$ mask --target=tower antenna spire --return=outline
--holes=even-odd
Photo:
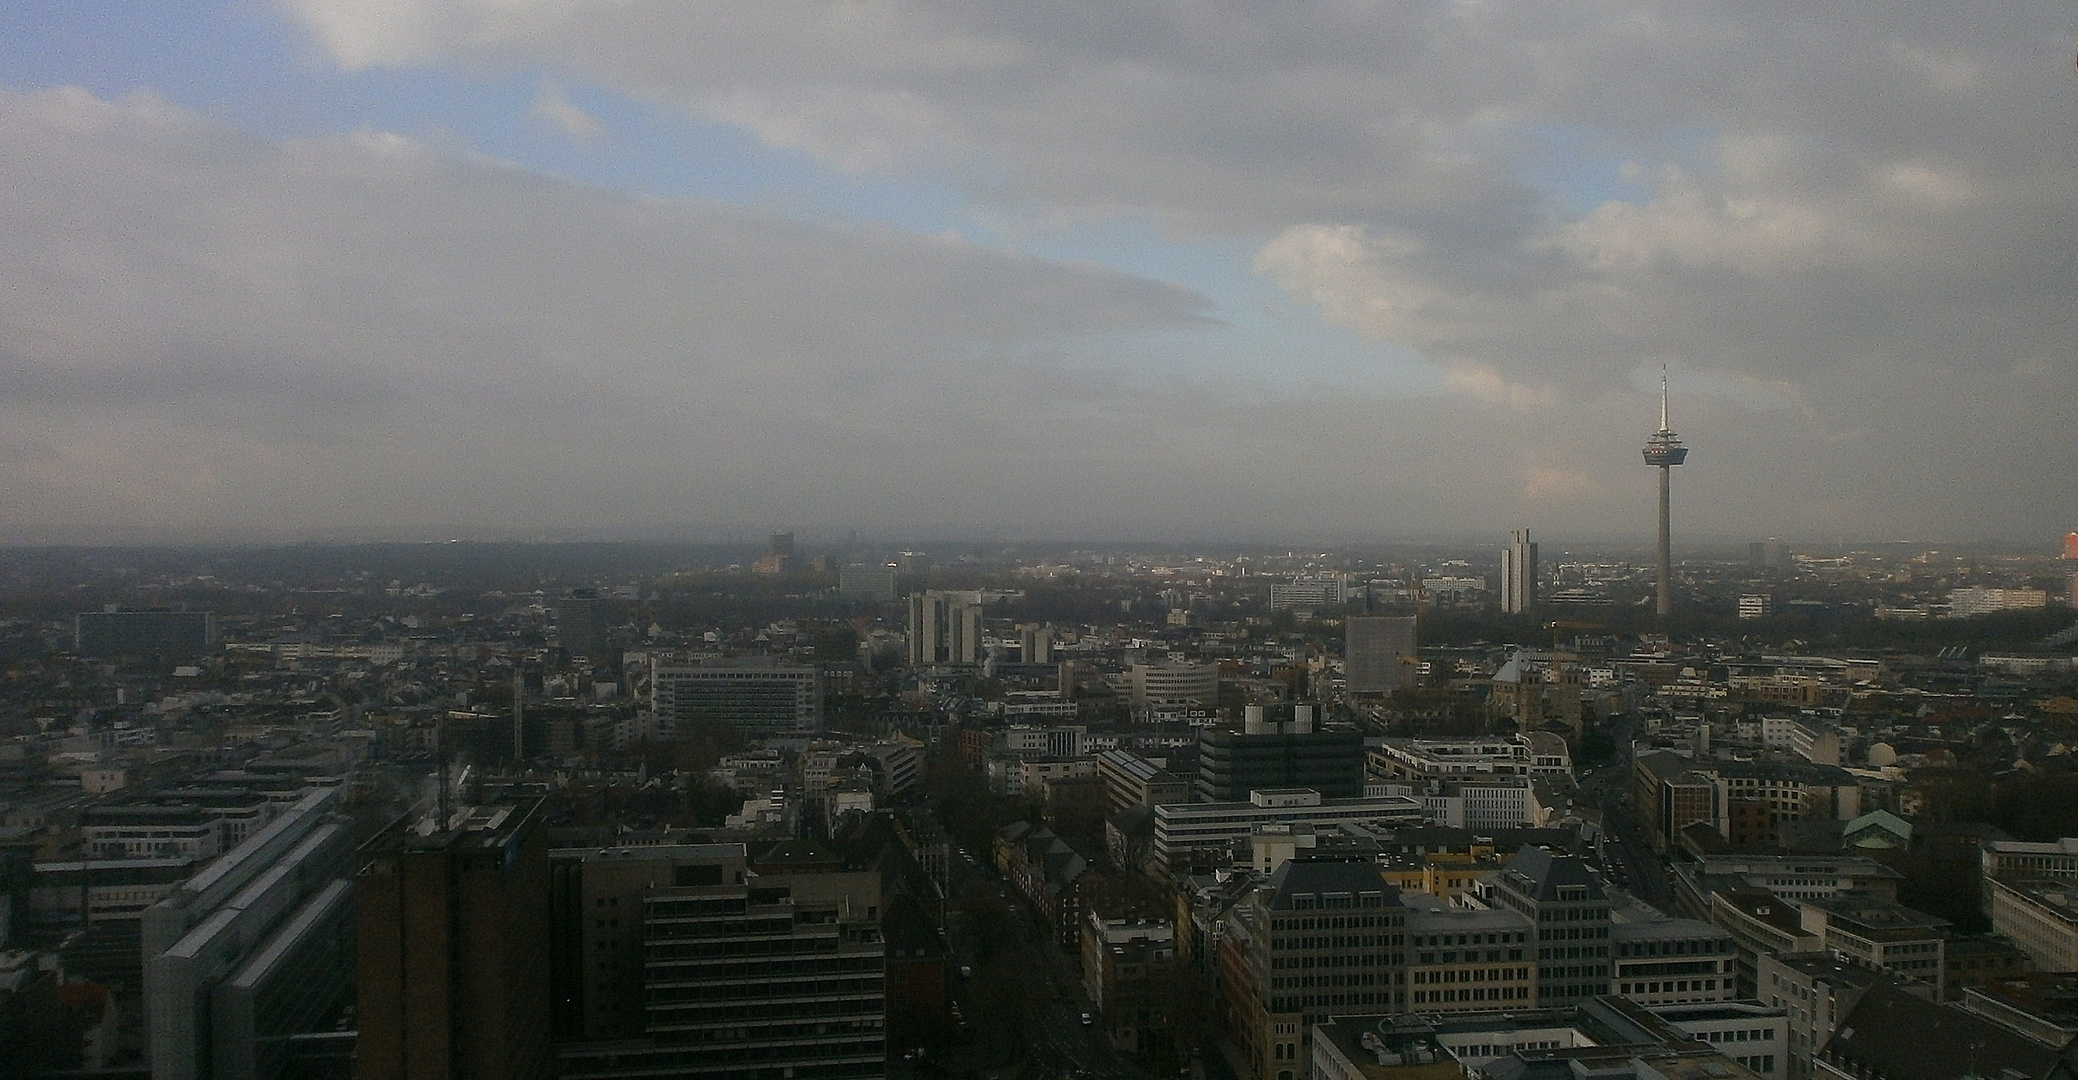
[[[1660,406],[1660,431],[1669,431],[1668,400],[1668,381],[1667,366],[1663,361],[1662,366],[1662,392]]]

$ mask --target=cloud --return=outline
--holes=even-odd
[[[570,137],[581,140],[596,139],[607,134],[608,130],[603,123],[571,101],[560,86],[546,82],[539,90],[531,112],[534,117],[552,129]]]
[[[1672,363],[1682,432],[1697,449],[1682,473],[1682,528],[1784,535],[1856,521],[1870,533],[2045,533],[2066,528],[2078,431],[2055,407],[2076,389],[2078,185],[2067,11],[2041,0],[1956,13],[1699,3],[1266,5],[1113,0],[1040,5],[749,0],[278,0],[340,67],[419,65],[543,80],[662,104],[848,171],[968,191],[976,210],[1042,226],[1124,214],[1254,254],[1252,270],[1321,319],[1427,357],[1447,393],[1409,403],[1311,398],[1276,409],[1202,386],[1136,374],[1133,335],[1205,315],[1196,296],[1137,279],[866,229],[815,229],[719,208],[609,196],[381,135],[270,145],[147,100],[26,105],[9,122],[39,134],[0,157],[14,267],[4,341],[9,389],[46,408],[121,412],[136,447],[167,430],[169,460],[207,459],[228,508],[259,484],[230,446],[264,447],[354,491],[392,445],[413,474],[411,521],[557,506],[565,519],[625,512],[645,483],[706,514],[880,514],[897,521],[1232,523],[1283,517],[1362,529],[1422,519],[1473,530],[1513,524],[1534,468],[1581,472],[1613,500],[1633,497],[1652,395],[1632,380],[1641,365]],[[1538,503],[1540,529],[1596,529],[1629,513],[1588,494]],[[700,483],[604,448],[608,443],[700,463]],[[1561,168],[1531,174],[1526,145],[1569,131]],[[24,417],[23,460],[50,460],[67,442]],[[368,506],[400,506],[407,494],[374,485]],[[1328,474],[1376,485],[1354,500]]]
[[[11,243],[0,273],[0,472],[15,476],[0,504],[10,521],[58,536],[124,521],[228,535],[283,526],[401,536],[446,529],[572,528],[592,519],[694,523],[772,503],[804,516],[846,484],[870,484],[844,506],[864,516],[903,473],[916,478],[909,513],[944,476],[983,473],[1077,425],[1101,392],[1045,358],[1068,339],[1207,327],[1197,295],[1173,285],[882,229],[812,225],[695,202],[641,199],[580,187],[378,133],[270,143],[241,135],[145,94],[114,100],[62,90],[0,94],[0,227]]]

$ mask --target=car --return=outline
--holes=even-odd
[[[1093,1025],[1095,1021],[1093,1014],[1083,1011],[1080,1015],[1080,1023],[1085,1026]]]

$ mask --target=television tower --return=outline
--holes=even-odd
[[[1663,364],[1659,430],[1649,437],[1643,452],[1645,462],[1659,470],[1659,517],[1657,583],[1657,615],[1663,619],[1670,615],[1672,606],[1670,481],[1671,467],[1683,464],[1688,451],[1669,428],[1667,374]]]

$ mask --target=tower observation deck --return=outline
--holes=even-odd
[[[1663,365],[1659,429],[1649,436],[1643,454],[1646,464],[1659,469],[1659,516],[1656,614],[1663,618],[1670,614],[1672,605],[1670,481],[1671,468],[1683,464],[1689,451],[1669,427],[1667,374]]]

